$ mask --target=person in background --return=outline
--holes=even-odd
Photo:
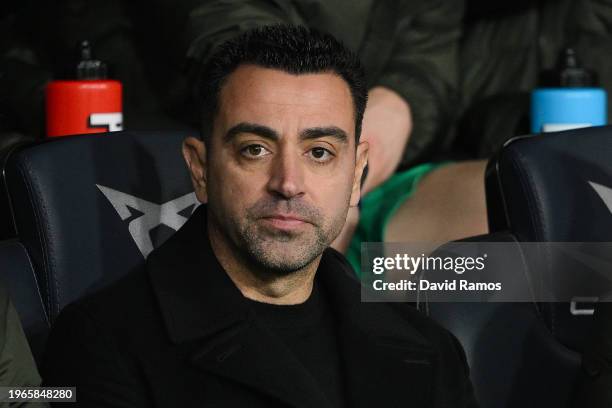
[[[189,121],[179,113],[184,111],[184,89],[181,85],[181,57],[173,53],[175,48],[170,42],[171,37],[162,27],[170,26],[173,13],[164,15],[161,9],[147,1],[101,0],[55,0],[43,2],[25,0],[19,3],[11,2],[0,8],[0,152],[19,141],[39,140],[45,137],[45,119],[44,92],[46,84],[53,79],[75,79],[76,67],[80,57],[78,45],[86,39],[92,45],[94,57],[107,63],[110,78],[119,80],[123,86],[124,129],[131,130],[191,129]]]
[[[612,59],[608,57],[612,51],[612,0],[521,0],[498,2],[482,0],[467,0],[459,55],[459,91],[461,98],[457,136],[452,150],[472,159],[488,158],[500,148],[510,137],[530,133],[529,124],[530,94],[540,83],[543,74],[555,68],[565,48],[574,48],[581,65],[594,71],[599,78],[599,85],[612,94]],[[612,118],[612,104],[608,103],[608,118]]]
[[[368,192],[383,182],[398,168],[405,168],[438,155],[446,143],[457,99],[457,60],[463,0],[410,1],[398,0],[379,2],[371,0],[295,1],[290,2],[273,0],[187,1],[55,0],[43,3],[26,0],[19,6],[4,7],[0,29],[4,30],[0,50],[7,59],[21,64],[21,69],[14,69],[0,61],[2,95],[11,105],[19,126],[37,137],[43,136],[42,86],[52,77],[70,77],[77,55],[77,45],[84,40],[91,42],[96,57],[109,65],[112,77],[124,83],[126,128],[151,128],[187,122],[199,128],[196,109],[188,109],[191,102],[188,94],[199,67],[206,63],[216,45],[251,27],[279,23],[308,26],[333,34],[360,56],[365,66],[370,94],[370,104],[364,123],[364,138],[372,144],[372,160],[364,189]],[[191,79],[181,73],[185,60],[189,61]],[[37,125],[23,121],[27,116]]]
[[[52,78],[52,73],[40,59],[34,33],[30,28],[38,23],[25,17],[31,15],[28,3],[6,2],[0,9],[0,154],[14,144],[21,141],[30,141],[39,139],[44,134],[44,86]]]

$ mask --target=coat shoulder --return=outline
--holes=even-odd
[[[78,320],[82,318],[86,318],[92,321],[102,330],[117,333],[119,337],[126,337],[132,332],[137,332],[150,325],[154,322],[156,303],[146,269],[142,267],[121,278],[107,287],[93,293],[89,294],[65,307],[60,314],[59,320]]]

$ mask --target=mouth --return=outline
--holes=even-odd
[[[295,215],[287,215],[275,214],[267,216],[261,218],[266,224],[276,229],[288,231],[296,230],[305,226],[308,222],[299,216]]]

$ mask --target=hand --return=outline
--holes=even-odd
[[[361,139],[369,142],[368,165],[368,174],[361,193],[364,195],[385,181],[393,174],[400,162],[412,128],[412,118],[410,108],[406,101],[394,91],[384,87],[374,87],[369,91],[368,102],[363,121]]]

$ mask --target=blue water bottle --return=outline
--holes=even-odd
[[[596,75],[591,71],[581,67],[573,49],[566,49],[562,57],[560,67],[551,74],[544,80],[546,87],[535,89],[531,96],[531,132],[534,133],[559,131],[607,124],[607,95],[604,89],[596,87]]]

